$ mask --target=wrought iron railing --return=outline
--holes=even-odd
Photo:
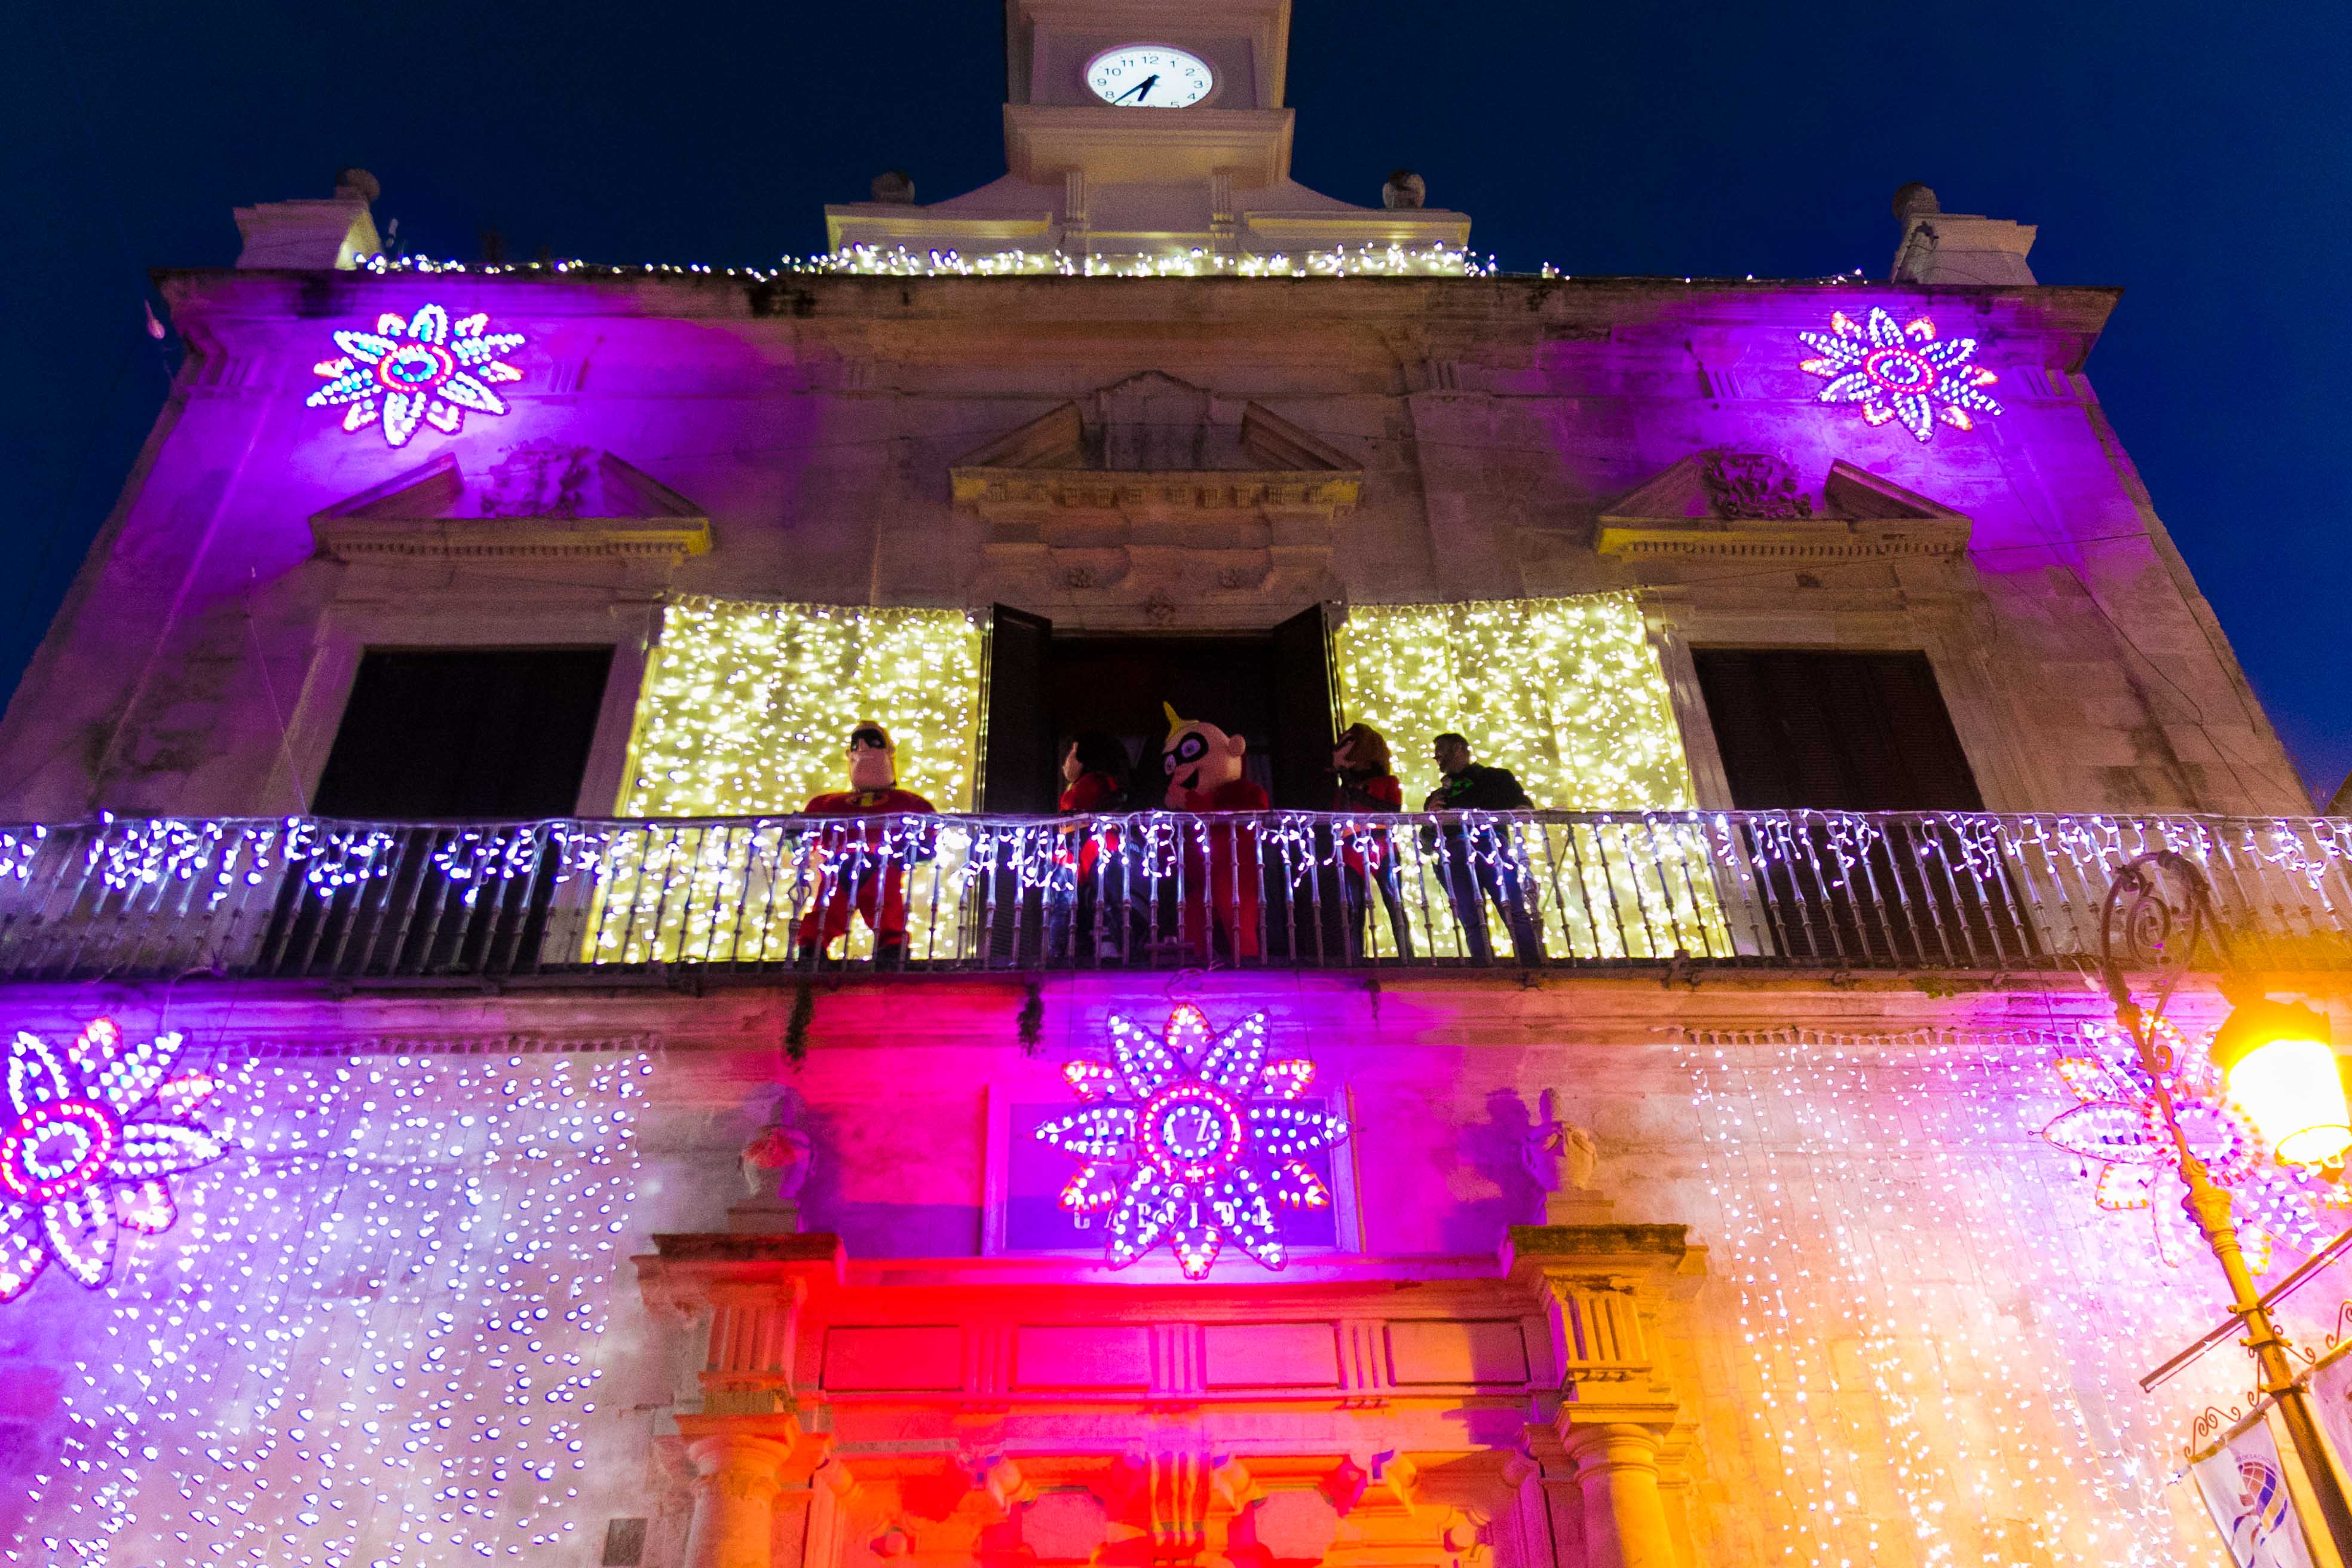
[[[0,830],[0,980],[27,982],[212,974],[351,983],[895,970],[915,973],[1191,967],[1585,967],[1664,963],[1835,971],[2050,971],[2095,951],[2101,904],[2113,868],[2153,847],[2188,854],[2210,874],[2240,963],[2273,969],[2352,969],[2352,819],[1790,812],[1339,816],[1286,813],[1207,817],[1158,812],[1110,816],[565,820],[515,824],[386,824],[303,819],[121,819]]]

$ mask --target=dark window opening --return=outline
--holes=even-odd
[[[1923,653],[1704,648],[1693,651],[1696,671],[1735,806],[1744,809],[1828,809],[1855,811],[1982,810],[1982,798],[1927,658]]]
[[[1693,658],[1735,807],[1755,811],[1910,813],[1979,812],[1984,802],[1927,657],[1923,653],[1700,648]],[[1999,858],[1970,847],[1953,826],[1934,816],[1898,818],[1864,829],[1802,816],[1781,831],[1761,823],[1746,829],[1768,924],[1782,956],[1831,968],[1863,961],[2000,970],[2024,958],[2038,947],[2021,897]]]
[[[574,815],[612,659],[611,647],[370,650],[362,658],[310,808],[318,816],[394,821],[542,818]]]
[[[1263,633],[1113,637],[1055,633],[1049,621],[999,606],[992,635],[983,805],[992,813],[1052,812],[1060,791],[1059,750],[1070,735],[1099,729],[1124,742],[1134,772],[1136,810],[1160,804],[1158,759],[1168,728],[1162,703],[1172,704],[1181,717],[1212,722],[1247,740],[1244,768],[1278,806],[1318,810],[1329,804],[1328,761],[1335,732],[1331,665],[1324,611],[1319,605]]]

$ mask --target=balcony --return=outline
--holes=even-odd
[[[586,820],[499,824],[392,824],[310,819],[124,819],[0,829],[0,983],[220,977],[375,986],[680,984],[803,974],[929,974],[1223,967],[1602,972],[1625,969],[2022,975],[2078,971],[2095,950],[2109,877],[2136,854],[2169,847],[2203,866],[2242,963],[2271,971],[2352,971],[2352,819],[2045,815],[1702,812],[1653,815],[1536,813],[1350,817],[1318,815]],[[906,934],[877,951],[867,915]]]

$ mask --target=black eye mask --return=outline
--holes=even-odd
[[[1172,776],[1181,768],[1200,761],[1206,756],[1209,748],[1204,737],[1198,731],[1186,732],[1173,749],[1163,753],[1163,769],[1166,775]]]

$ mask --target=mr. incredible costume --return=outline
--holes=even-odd
[[[828,827],[816,838],[816,888],[796,931],[803,954],[819,956],[834,939],[850,933],[853,912],[863,917],[875,935],[877,963],[902,962],[907,952],[907,927],[903,884],[905,866],[929,854],[931,830],[880,819],[935,814],[932,804],[919,795],[897,787],[895,744],[884,726],[873,721],[859,721],[847,743],[850,790],[815,795],[803,809],[805,816],[867,818],[858,826]]]
[[[1205,957],[1213,954],[1212,930],[1222,932],[1234,958],[1257,957],[1260,900],[1256,827],[1253,824],[1218,824],[1185,836],[1180,932],[1186,946]],[[1168,781],[1164,805],[1171,811],[1208,814],[1265,811],[1271,805],[1265,789],[1243,776],[1245,739],[1202,721],[1181,720],[1171,704],[1162,705],[1171,726],[1162,748],[1162,766]]]

